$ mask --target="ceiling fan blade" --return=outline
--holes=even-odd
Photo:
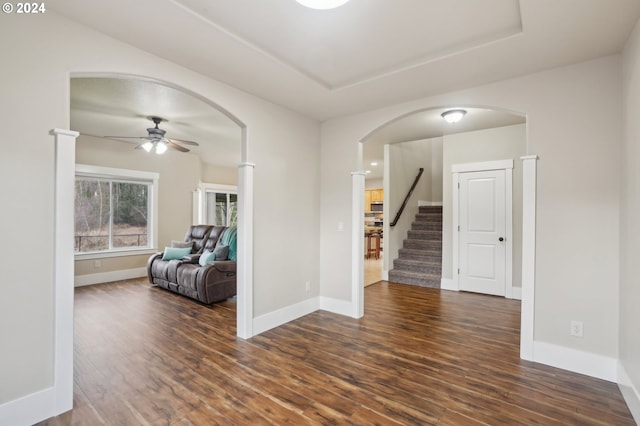
[[[167,139],[171,142],[185,144],[193,146],[198,146],[200,145],[196,142],[185,140],[177,139],[173,138],[169,138]]]
[[[167,143],[167,146],[173,149],[183,152],[189,152],[190,150],[169,140]]]
[[[109,139],[145,139],[150,140],[153,139],[147,136],[133,136],[129,137],[123,136],[99,136],[97,137],[101,137]]]

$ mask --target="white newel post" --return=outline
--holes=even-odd
[[[351,172],[352,178],[352,253],[356,254],[352,259],[352,296],[353,318],[361,318],[364,314],[364,278],[363,274],[364,270],[364,220],[363,216],[364,212],[364,204],[365,172]]]
[[[535,281],[536,221],[536,193],[537,189],[536,178],[538,156],[532,155],[521,157],[523,164],[523,194],[522,241],[522,290],[520,355],[522,359],[533,360],[534,324]]]
[[[238,166],[238,228],[237,297],[237,336],[246,340],[253,336],[253,235],[254,211],[253,203],[254,197],[254,173],[255,163],[243,163]]]
[[[75,182],[75,141],[80,133],[74,131],[58,129],[54,129],[49,133],[55,137],[55,185],[54,264],[54,296],[55,300],[54,329],[54,398],[53,407],[56,416],[73,408],[73,326],[74,286],[74,204]]]

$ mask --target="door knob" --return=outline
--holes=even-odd
[[[503,237],[499,237],[499,241],[502,242],[504,241],[504,238]]]

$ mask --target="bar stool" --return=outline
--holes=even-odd
[[[367,259],[371,258],[372,256],[376,259],[380,259],[380,252],[381,248],[380,239],[380,234],[378,233],[366,234],[366,250],[365,255]]]

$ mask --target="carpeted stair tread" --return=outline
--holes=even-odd
[[[437,241],[417,239],[405,239],[403,246],[405,248],[419,249],[428,250],[441,250],[442,243],[438,239]]]
[[[399,258],[394,260],[393,265],[395,270],[413,272],[418,272],[437,275],[441,275],[441,260],[438,259],[434,260],[423,260],[405,259]]]
[[[420,230],[412,229],[408,231],[408,239],[413,239],[433,241],[442,241],[442,230]]]
[[[389,272],[389,281],[393,282],[416,285],[424,287],[440,288],[441,277],[440,274],[428,274],[416,272],[397,270],[395,269]]]
[[[403,243],[403,247],[399,251],[399,257],[393,261],[393,269],[389,271],[389,281],[426,287],[440,288],[441,283],[442,245],[442,206],[421,206]]]
[[[399,258],[402,259],[414,260],[433,261],[441,262],[441,250],[426,250],[406,248],[399,249]]]

